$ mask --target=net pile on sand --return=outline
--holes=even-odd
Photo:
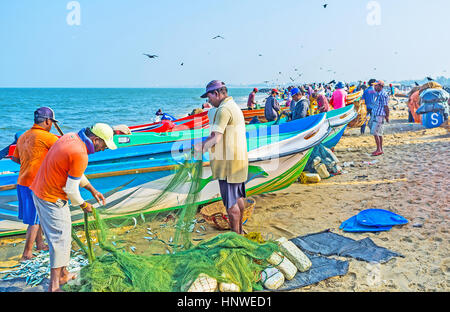
[[[190,190],[183,206],[175,212],[155,213],[149,217],[153,220],[163,220],[167,222],[160,224],[157,234],[155,229],[147,228],[149,244],[138,253],[133,245],[134,240],[127,238],[127,234],[116,230],[122,227],[112,224],[116,222],[102,220],[97,210],[93,210],[93,219],[85,221],[85,243],[74,233],[73,237],[79,246],[89,256],[90,264],[82,269],[79,283],[64,286],[65,291],[122,292],[155,292],[186,291],[200,274],[206,274],[219,282],[236,284],[241,291],[261,290],[260,274],[268,265],[267,260],[271,254],[279,249],[276,243],[270,242],[259,243],[232,232],[223,233],[195,245],[192,241],[192,234],[197,222],[195,218],[198,208],[197,201],[199,193],[203,164],[201,161],[192,161],[186,160],[160,195],[149,203],[148,207],[162,201],[168,193],[174,191],[181,185],[190,183]],[[121,225],[132,221],[136,225],[136,217],[132,216],[124,219]],[[170,235],[169,239],[161,239]],[[141,215],[142,219],[147,218]]]

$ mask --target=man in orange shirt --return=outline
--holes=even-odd
[[[53,123],[58,121],[55,118],[53,110],[47,107],[40,107],[34,113],[34,123],[33,127],[21,135],[18,139],[12,160],[20,165],[20,169],[17,184],[17,193],[19,204],[19,219],[23,220],[23,223],[28,225],[24,250],[20,261],[30,260],[32,257],[33,246],[36,241],[36,250],[48,250],[48,246],[45,246],[39,220],[29,187],[33,181],[41,164],[50,148],[59,138],[55,135],[50,133]]]
[[[78,133],[68,133],[62,136],[53,146],[45,158],[30,188],[33,192],[33,198],[41,223],[42,228],[49,245],[51,273],[49,291],[61,291],[60,286],[76,276],[68,272],[66,268],[70,262],[71,240],[71,215],[68,202],[70,200],[72,206],[79,206],[86,213],[92,212],[92,205],[82,198],[79,190],[80,186],[88,189],[97,200],[106,203],[103,195],[94,189],[83,174],[88,164],[88,155],[108,148],[113,149],[117,148],[113,141],[114,130],[106,124],[98,123],[90,128],[81,129]]]

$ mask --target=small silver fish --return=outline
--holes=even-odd
[[[150,240],[154,240],[153,239],[152,237],[144,237],[144,239]]]
[[[136,249],[136,247],[132,246],[131,246],[130,248],[134,253]]]

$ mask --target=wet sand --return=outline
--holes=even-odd
[[[450,185],[448,152],[450,148],[450,133],[443,128],[426,129],[418,124],[407,123],[407,106],[402,102],[395,111],[391,109],[391,122],[386,125],[384,139],[384,155],[375,157],[370,155],[375,149],[375,143],[367,128],[365,135],[360,135],[359,129],[348,129],[334,150],[344,173],[314,184],[295,183],[288,188],[272,193],[255,196],[256,206],[253,215],[244,227],[247,232],[259,232],[265,237],[285,237],[292,238],[329,229],[333,232],[358,240],[369,236],[377,245],[402,254],[404,258],[396,257],[383,264],[374,264],[350,258],[333,257],[350,262],[347,275],[331,278],[295,291],[337,292],[368,291],[395,292],[400,291],[422,292],[437,291],[450,291],[450,237],[449,230],[450,202],[449,193]],[[339,230],[340,223],[367,208],[386,209],[401,215],[410,221],[407,225],[393,227],[390,231],[374,233],[349,233]],[[23,248],[24,235],[0,239],[0,267],[16,265]],[[0,282],[0,291],[42,291],[45,284],[30,289],[22,284]],[[202,222],[206,230],[202,238],[212,237],[221,232]],[[145,228],[135,229],[137,238],[145,234]],[[344,162],[353,162],[353,166],[343,166]],[[138,251],[142,242],[135,245]]]

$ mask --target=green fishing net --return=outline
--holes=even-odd
[[[106,220],[101,217],[101,213],[95,209],[89,218],[85,214],[84,235],[79,236],[74,228],[72,235],[75,242],[88,256],[90,264],[80,271],[79,283],[63,285],[63,289],[67,291],[112,292],[163,292],[186,291],[200,274],[204,273],[220,282],[234,283],[243,291],[261,290],[260,272],[268,266],[266,259],[279,247],[273,242],[257,242],[232,232],[225,232],[208,238],[201,221],[195,218],[198,208],[198,200],[203,165],[202,161],[187,160],[177,168],[175,173],[165,189],[142,210],[144,210],[162,201],[168,193],[187,183],[190,185],[189,193],[181,207],[175,211],[145,214],[135,211],[135,215],[126,218],[117,224],[118,220]],[[140,228],[135,225],[141,223]]]

